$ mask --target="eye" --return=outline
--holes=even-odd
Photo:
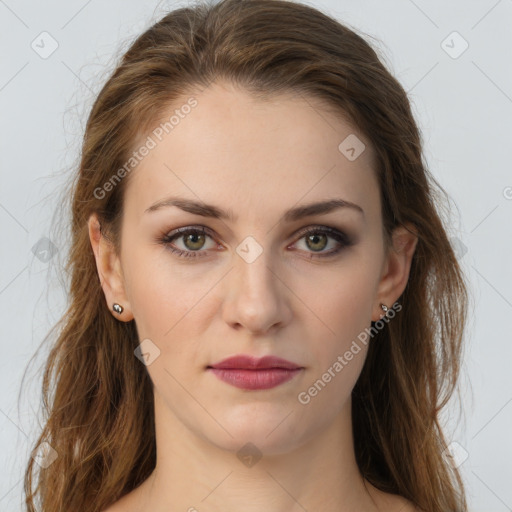
[[[204,247],[206,238],[213,238],[208,229],[202,226],[198,227],[191,227],[179,228],[170,233],[163,236],[160,240],[170,251],[176,254],[180,257],[198,257],[207,256],[206,251],[201,251]],[[175,239],[181,240],[184,247],[183,249],[175,246],[174,241]]]
[[[203,226],[188,226],[190,227],[179,228],[161,237],[160,242],[173,253],[180,257],[199,257],[208,256],[208,250],[217,246],[214,242],[210,247],[205,247],[207,238],[214,240],[214,235],[209,229]],[[303,251],[310,254],[310,258],[327,257],[333,256],[337,254],[346,247],[353,244],[352,239],[344,233],[328,226],[318,226],[306,228],[296,235],[300,237],[297,243],[303,240]],[[175,240],[181,241],[182,248],[176,245]],[[326,252],[325,250],[330,244],[335,246]],[[329,244],[329,239],[334,240],[334,243]]]
[[[303,246],[306,252],[310,252],[310,258],[323,257],[329,257],[337,254],[346,247],[352,245],[353,243],[350,237],[344,233],[328,226],[318,226],[307,228],[299,233],[300,238],[299,241],[304,240]],[[336,241],[330,244],[335,246],[328,251],[323,251],[329,244],[329,239]]]

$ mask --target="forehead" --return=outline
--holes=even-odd
[[[255,217],[285,209],[295,204],[338,197],[374,209],[379,200],[374,168],[374,154],[368,140],[340,115],[315,98],[290,93],[274,95],[264,101],[229,83],[214,83],[201,92],[195,92],[174,102],[161,124],[155,122],[155,130],[141,138],[142,143],[151,139],[151,148],[132,172],[125,195],[125,211],[139,217],[153,203],[171,194],[211,203],[223,203],[236,213],[241,211]],[[191,97],[196,102],[193,108],[180,108],[185,105],[191,105]]]

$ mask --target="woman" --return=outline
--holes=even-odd
[[[99,94],[88,119],[79,170],[70,195],[72,239],[67,269],[71,275],[69,307],[47,364],[43,389],[48,418],[36,447],[45,446],[45,457],[29,461],[25,481],[29,512],[38,496],[45,512],[68,510],[116,512],[179,510],[200,511],[466,511],[462,478],[445,456],[448,445],[437,416],[454,391],[458,376],[467,300],[466,285],[433,199],[440,187],[423,164],[420,134],[404,91],[362,37],[317,10],[299,3],[274,0],[228,0],[175,10],[167,15],[134,41]]]

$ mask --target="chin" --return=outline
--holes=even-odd
[[[218,429],[214,439],[209,440],[223,449],[237,452],[248,443],[252,443],[257,448],[266,455],[275,455],[288,452],[298,444],[300,438],[305,437],[303,421],[297,422],[297,416],[293,411],[293,407],[286,407],[280,404],[259,403],[261,404],[248,404],[234,408],[228,414],[216,413],[214,417],[223,419],[218,421],[231,435],[227,434],[223,429]]]

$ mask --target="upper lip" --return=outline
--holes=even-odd
[[[301,366],[287,360],[274,356],[270,356],[270,355],[259,358],[247,355],[236,355],[225,359],[209,366],[209,368],[224,369],[262,369],[281,368],[293,370],[301,368]]]

